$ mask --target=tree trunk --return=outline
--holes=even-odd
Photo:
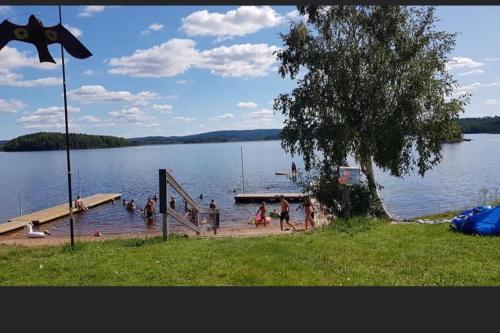
[[[369,191],[370,191],[371,202],[371,206],[375,216],[381,218],[392,219],[391,215],[387,210],[383,203],[382,199],[380,198],[375,180],[373,169],[373,165],[371,157],[362,159],[361,164],[361,168],[367,179]]]

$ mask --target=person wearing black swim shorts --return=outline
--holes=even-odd
[[[289,222],[290,217],[289,216],[289,205],[287,201],[285,200],[284,195],[280,195],[280,205],[281,209],[280,218],[280,227],[282,232],[283,230],[283,219],[295,232],[296,228]]]

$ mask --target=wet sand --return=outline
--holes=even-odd
[[[172,234],[184,236],[191,238],[213,238],[236,237],[260,237],[274,235],[292,234],[296,232],[306,232],[304,223],[294,221],[290,222],[296,227],[297,231],[287,230],[288,226],[284,223],[284,231],[280,230],[279,220],[273,219],[272,224],[265,226],[257,226],[251,225],[240,227],[221,227],[217,230],[217,234],[210,230],[203,231],[199,236],[193,231],[187,229],[182,231],[178,230],[173,231]],[[28,238],[24,229],[4,235],[0,235],[0,245],[21,246],[27,247],[50,246],[58,246],[70,243],[69,233],[67,236],[56,236],[48,235],[43,238]],[[103,241],[117,239],[145,239],[155,237],[161,237],[163,233],[156,231],[146,232],[141,232],[114,234],[102,234],[99,238],[92,235],[75,236],[75,241],[80,242]],[[327,224],[327,219],[321,214],[317,214],[315,221],[318,227]]]

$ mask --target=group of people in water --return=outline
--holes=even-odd
[[[297,230],[294,225],[290,223],[290,206],[284,195],[280,195],[280,212],[279,216],[280,222],[280,228],[283,232],[283,230],[289,230],[289,228],[283,229],[283,220],[291,228],[295,231]],[[314,216],[314,208],[309,197],[305,195],[302,207],[305,213],[305,229],[307,230],[309,225],[313,228],[315,227]],[[270,217],[267,217],[267,208],[265,202],[262,202],[256,214],[255,224],[256,226],[263,225],[265,226],[270,223]]]
[[[158,196],[156,194],[152,197],[149,197],[144,208],[145,209],[139,209],[144,215],[147,219],[149,221],[151,221],[156,213],[156,204],[158,200]],[[126,210],[133,212],[138,209],[134,199],[131,199],[131,200],[127,202],[127,200],[123,198],[122,203],[124,207],[125,205]]]

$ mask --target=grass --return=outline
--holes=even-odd
[[[500,238],[473,236],[452,232],[447,224],[427,225],[414,224],[402,225],[393,225],[374,219],[352,219],[347,221],[341,220],[314,232],[257,238],[193,239],[174,237],[163,243],[160,238],[80,243],[73,249],[68,246],[33,248],[0,246],[0,285],[88,285],[92,286],[145,285],[240,285],[249,286],[284,285],[336,285],[340,286],[371,285],[425,286],[500,285]]]

